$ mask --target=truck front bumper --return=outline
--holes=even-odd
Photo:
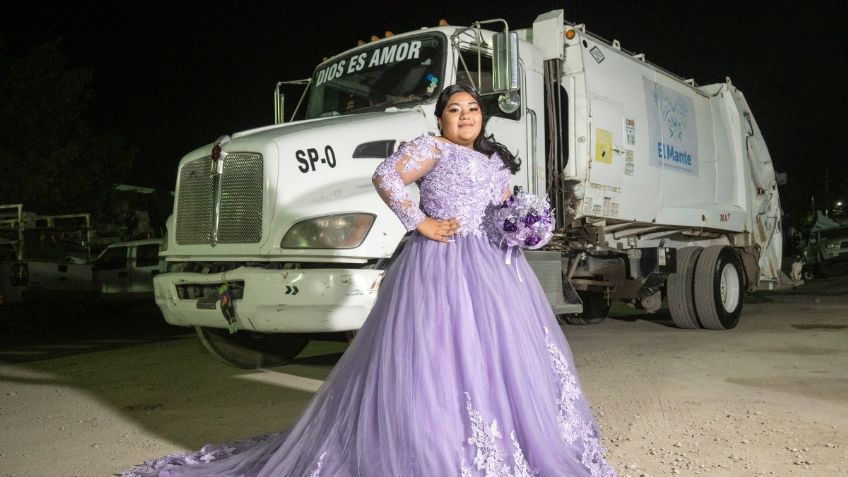
[[[242,297],[234,300],[235,318],[239,329],[270,333],[333,332],[359,329],[367,317],[375,301],[385,271],[368,269],[311,269],[271,270],[243,267],[231,271],[210,274],[192,273],[168,273],[157,275],[154,279],[155,300],[168,323],[179,326],[202,326],[227,329],[228,324],[220,308],[221,302],[210,291],[228,283],[244,288]],[[186,298],[189,287],[205,291],[205,298]]]

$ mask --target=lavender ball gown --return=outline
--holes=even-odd
[[[501,202],[508,188],[509,173],[495,153],[491,158],[465,147],[424,136],[405,144],[378,167],[375,175],[378,191],[410,231],[426,216],[441,219],[456,217],[462,226],[451,244],[442,244],[413,233],[400,256],[387,273],[370,316],[296,424],[284,432],[202,449],[192,454],[165,456],[123,473],[127,476],[295,476],[301,477],[392,476],[440,477],[445,476],[615,476],[615,472],[605,461],[595,421],[581,391],[568,346],[535,275],[521,253],[507,266],[504,251],[488,239],[483,226],[486,209]],[[417,180],[421,193],[420,209],[407,190],[407,184]]]

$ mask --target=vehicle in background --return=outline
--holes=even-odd
[[[22,204],[0,205],[0,304],[27,302],[61,301],[65,302],[89,299],[94,295],[90,263],[91,253],[90,245],[92,232],[90,214],[86,213],[54,215],[41,215],[24,211]]]
[[[153,278],[164,270],[165,262],[158,256],[163,239],[145,239],[109,244],[92,263],[93,281],[102,298],[108,300],[123,300],[144,299],[153,300]]]
[[[812,231],[803,250],[803,258],[805,269],[805,278],[809,279],[818,276],[824,277],[848,274],[848,227],[842,226]]]

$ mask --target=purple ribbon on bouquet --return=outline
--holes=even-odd
[[[517,247],[513,245],[507,245],[505,253],[505,265],[512,265],[512,257],[513,253]],[[518,263],[516,261],[515,266],[516,274],[519,282],[524,283],[522,278],[518,267]]]

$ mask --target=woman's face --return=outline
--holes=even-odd
[[[472,95],[461,91],[451,95],[438,121],[442,136],[454,143],[468,147],[473,148],[473,143],[480,133],[482,125],[482,113],[479,105]]]

